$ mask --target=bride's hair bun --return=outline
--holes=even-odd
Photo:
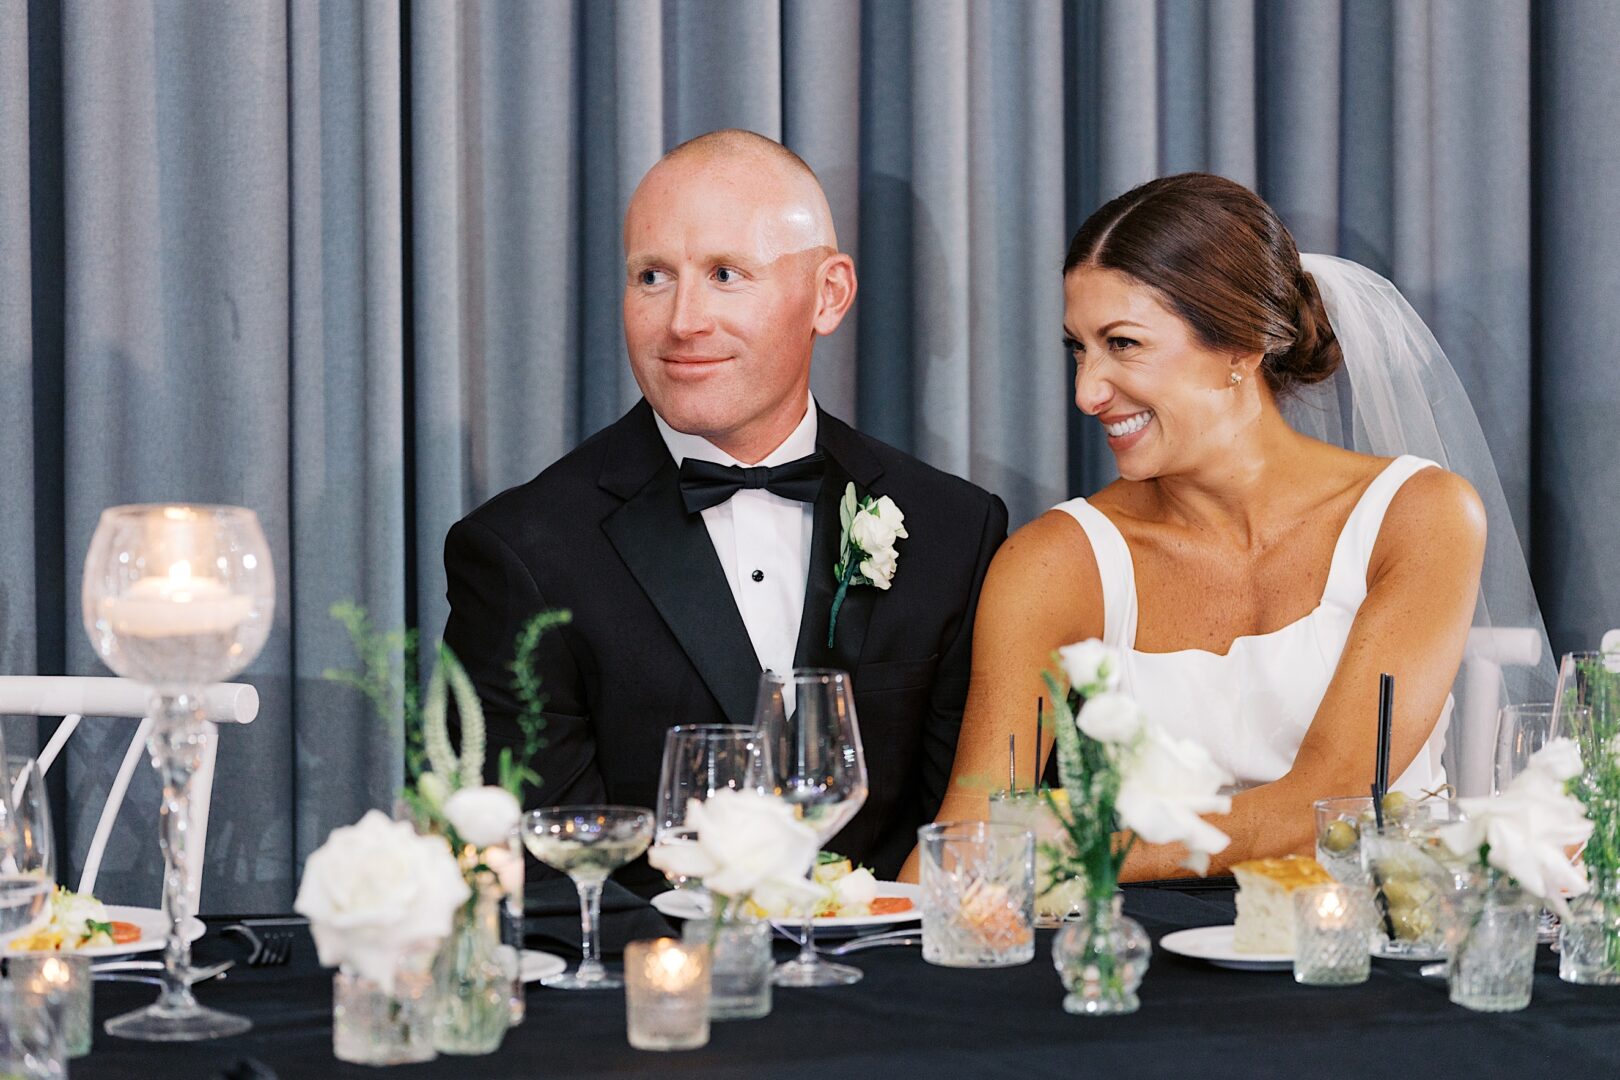
[[[1063,272],[1086,266],[1120,271],[1157,290],[1207,347],[1263,354],[1262,372],[1272,390],[1280,393],[1329,378],[1343,359],[1315,282],[1302,268],[1294,239],[1272,209],[1253,192],[1231,180],[1205,173],[1187,173],[1152,180],[1110,201],[1090,216],[1072,240]]]

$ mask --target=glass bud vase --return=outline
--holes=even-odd
[[[333,1048],[336,1059],[356,1064],[391,1065],[428,1061],[436,1057],[434,1042],[435,1026],[433,952],[430,948],[405,956],[397,965],[391,990],[345,966],[333,976]]]
[[[492,875],[481,871],[468,879],[474,895],[456,913],[450,936],[443,942],[434,967],[437,1004],[435,1047],[442,1054],[473,1055],[489,1054],[498,1048],[510,1024],[510,975],[501,960],[499,910],[504,895]]]
[[[771,977],[773,966],[769,923],[751,919],[693,919],[683,924],[682,939],[688,944],[713,943],[710,964],[711,982],[709,1015],[712,1020],[761,1018],[769,1014],[772,1007]]]
[[[1560,952],[1559,977],[1565,982],[1587,985],[1620,985],[1620,883],[1605,883],[1600,888],[1595,881],[1592,891],[1571,901],[1569,914],[1561,919],[1559,931]]]
[[[1500,875],[1494,875],[1484,888],[1464,900],[1459,925],[1448,968],[1449,997],[1452,1002],[1477,1011],[1498,1012],[1522,1010],[1531,1000],[1539,904]]]
[[[1108,897],[1085,900],[1077,917],[1060,929],[1053,943],[1053,962],[1068,993],[1064,1000],[1065,1011],[1078,1015],[1098,1016],[1127,1014],[1138,1010],[1140,1002],[1136,992],[1148,967],[1151,951],[1150,938],[1138,922],[1122,914],[1123,895],[1116,893]]]

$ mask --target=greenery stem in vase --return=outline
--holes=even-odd
[[[1051,866],[1050,880],[1041,883],[1045,892],[1067,882],[1079,883],[1085,898],[1083,918],[1061,930],[1054,944],[1054,961],[1069,992],[1064,1008],[1087,1016],[1133,1012],[1138,1005],[1135,990],[1147,966],[1148,941],[1140,926],[1120,912],[1117,890],[1120,873],[1138,838],[1155,844],[1182,843],[1188,848],[1187,867],[1202,875],[1211,855],[1225,849],[1229,838],[1201,816],[1230,810],[1230,799],[1219,792],[1231,780],[1200,745],[1171,737],[1151,723],[1134,699],[1119,690],[1122,659],[1116,650],[1094,640],[1063,647],[1054,655],[1052,668],[1042,673],[1052,700],[1058,762],[1066,800],[1044,790],[1043,798],[1067,835],[1069,846],[1044,842],[1039,849]]]

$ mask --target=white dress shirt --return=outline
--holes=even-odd
[[[786,673],[793,668],[807,581],[814,516],[814,504],[783,498],[762,489],[743,489],[728,500],[701,513],[762,670]],[[676,431],[655,413],[656,426],[678,467],[686,457],[727,465],[747,467],[702,437]],[[818,428],[814,398],[808,396],[806,414],[790,435],[757,465],[778,466],[815,453]]]

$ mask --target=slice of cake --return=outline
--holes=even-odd
[[[1295,924],[1292,895],[1298,889],[1314,885],[1332,883],[1333,879],[1314,858],[1296,855],[1242,861],[1231,866],[1239,888],[1236,900],[1237,917],[1234,932],[1234,948],[1238,953],[1290,955],[1294,952]]]

